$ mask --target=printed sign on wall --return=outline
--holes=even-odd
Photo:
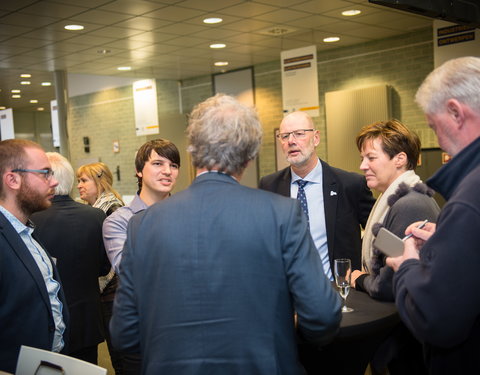
[[[304,111],[313,117],[319,116],[319,104],[318,83],[316,45],[281,52],[282,86],[283,108],[284,115],[296,111]]]
[[[0,140],[3,140],[12,139],[15,137],[14,133],[13,112],[11,108],[10,109],[0,110]]]
[[[462,25],[458,25],[442,20],[434,20],[433,26],[434,38],[434,65],[436,68],[448,60],[464,56],[480,56],[480,30],[473,27]]]
[[[147,79],[134,82],[133,87],[134,111],[135,119],[136,135],[140,136],[159,133],[158,111],[157,104],[157,100],[156,83],[154,79]]]

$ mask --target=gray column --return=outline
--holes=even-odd
[[[70,159],[70,154],[68,134],[67,124],[68,106],[68,96],[67,77],[66,72],[62,70],[54,71],[54,76],[55,92],[57,103],[59,123],[59,129],[60,151],[61,154],[68,159]]]

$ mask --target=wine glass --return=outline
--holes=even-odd
[[[346,306],[346,299],[349,293],[350,286],[351,268],[351,263],[350,259],[344,259],[334,259],[334,270],[336,285],[338,286],[340,295],[344,302],[342,309],[342,312],[345,313],[355,311],[351,308]]]

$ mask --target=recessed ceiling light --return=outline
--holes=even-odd
[[[323,39],[323,42],[328,43],[336,42],[340,40],[340,38],[338,37],[328,37]]]
[[[223,19],[218,17],[209,17],[211,18],[207,18],[203,20],[204,23],[209,24],[214,24],[219,23],[223,21]]]
[[[41,85],[44,86],[51,86],[51,82],[45,81],[47,82],[42,82]]]
[[[117,67],[117,70],[122,71],[127,71],[131,70],[131,67],[129,66],[120,66],[122,67]]]
[[[64,27],[66,30],[75,31],[83,30],[84,28],[84,26],[80,25],[70,24],[72,25],[67,25]]]
[[[228,64],[228,62],[224,61],[217,61],[219,62],[215,62],[214,65],[217,66],[227,66]]]
[[[33,104],[38,103],[38,100],[34,99],[31,99],[30,102],[31,103]]]
[[[97,50],[97,53],[102,54],[106,54],[111,53],[111,50],[105,49],[104,49]]]
[[[222,43],[213,43],[215,44],[210,44],[210,48],[214,49],[218,49],[225,48],[226,46],[226,44]]]
[[[0,106],[0,110],[3,110],[7,108],[4,106]]]
[[[44,107],[39,107],[38,106],[37,111],[44,111]]]
[[[20,77],[23,78],[30,78],[31,76],[31,74],[21,74]]]
[[[17,98],[21,98],[21,95],[17,94],[15,94],[11,96],[13,97],[11,98],[19,99]]]
[[[19,93],[22,91],[18,89],[13,89],[12,88],[11,93]]]
[[[20,84],[23,85],[29,85],[32,83],[29,81],[21,81]]]
[[[350,10],[346,10],[341,13],[344,16],[353,16],[357,15],[361,13],[361,11],[356,9],[352,9]]]

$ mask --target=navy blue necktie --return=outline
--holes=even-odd
[[[298,189],[297,198],[300,202],[302,208],[304,212],[307,216],[307,221],[309,221],[308,218],[308,208],[306,196],[304,188],[308,181],[302,180],[301,179],[296,181],[298,185]]]

